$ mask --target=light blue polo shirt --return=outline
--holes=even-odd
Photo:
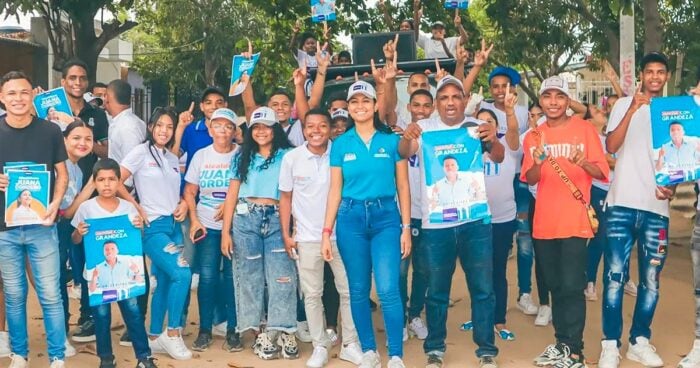
[[[260,168],[267,159],[255,152],[255,154],[247,175],[246,181],[241,183],[238,198],[247,198],[251,197],[262,198],[267,198],[279,200],[280,196],[278,186],[281,166],[283,157],[291,149],[281,149],[276,152],[273,162],[268,165],[265,169]],[[230,167],[230,177],[235,180],[240,180],[238,173],[238,160],[240,155],[240,151],[232,157]]]
[[[693,141],[692,143],[684,139],[680,147],[676,147],[673,142],[669,142],[663,145],[663,148],[665,152],[664,157],[664,162],[672,169],[693,169],[696,165],[698,160],[697,159],[700,155],[696,149],[696,145]]]
[[[395,180],[396,162],[401,160],[398,150],[399,136],[392,133],[375,132],[368,147],[353,127],[335,140],[332,145],[330,160],[331,167],[341,167],[343,175],[343,181],[342,198],[346,198],[358,200],[369,200],[384,197],[394,197],[397,193]]]

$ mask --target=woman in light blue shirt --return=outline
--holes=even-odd
[[[257,337],[254,347],[255,355],[265,360],[280,358],[293,359],[298,358],[299,352],[294,333],[297,328],[296,318],[297,280],[295,262],[287,256],[281,234],[279,218],[279,196],[278,184],[282,158],[292,147],[273,110],[267,107],[260,107],[252,113],[240,152],[233,156],[231,164],[231,178],[224,204],[221,250],[225,257],[232,259],[237,320],[236,331],[240,334],[249,330],[260,331],[260,321],[267,318],[267,327]],[[265,307],[265,284],[268,291],[267,309]]]

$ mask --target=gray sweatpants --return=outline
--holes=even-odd
[[[698,211],[696,218],[691,241],[690,251],[693,265],[694,285],[695,301],[696,309],[695,334],[696,338],[700,338],[700,211]]]

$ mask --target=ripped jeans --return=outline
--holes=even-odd
[[[162,216],[150,222],[150,226],[145,227],[143,240],[144,252],[151,260],[151,274],[157,278],[157,285],[152,297],[151,316],[149,335],[160,335],[163,331],[163,323],[167,310],[168,319],[167,328],[172,329],[183,327],[182,315],[187,295],[190,288],[191,276],[189,265],[182,256],[183,245],[183,237],[180,224],[176,222],[172,216]]]
[[[242,198],[237,206],[233,224],[233,272],[237,321],[237,332],[241,333],[248,330],[259,331],[261,320],[265,318],[265,285],[267,285],[268,296],[267,307],[267,330],[271,330],[292,333],[296,331],[297,303],[297,276],[295,262],[287,255],[281,235],[278,206],[246,203]],[[247,205],[247,210],[240,211],[242,205]]]
[[[603,339],[620,341],[622,333],[622,305],[625,281],[628,277],[628,265],[635,240],[638,246],[639,285],[630,333],[629,342],[635,342],[638,336],[650,338],[651,332],[650,328],[659,297],[659,279],[667,255],[668,230],[669,218],[655,213],[617,206],[607,208],[607,245],[604,250]]]

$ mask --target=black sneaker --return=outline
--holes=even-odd
[[[496,362],[495,361],[493,356],[481,356],[479,360],[479,367],[482,368],[497,368],[498,366]]]
[[[570,355],[562,359],[552,366],[554,368],[586,368],[586,367],[583,355],[579,355],[579,358],[574,358]]]
[[[71,339],[76,342],[92,342],[96,340],[95,335],[95,331],[94,320],[90,319],[85,321],[72,336]]]
[[[556,364],[561,360],[569,356],[570,352],[569,347],[563,344],[550,344],[540,355],[534,359],[534,364],[537,366],[542,367]]]
[[[198,335],[192,346],[192,350],[201,352],[206,351],[213,341],[211,331],[201,330]]]
[[[119,341],[119,345],[122,346],[130,347],[133,346],[132,342],[128,334],[128,331],[126,330],[125,329]]]
[[[113,357],[109,359],[105,359],[100,361],[100,363],[99,368],[116,368],[116,362]]]
[[[141,359],[139,360],[137,365],[136,368],[158,368],[158,367],[155,363],[155,359],[152,357],[147,357],[149,358]]]
[[[239,352],[244,349],[240,338],[240,335],[233,330],[229,330],[226,334],[225,341],[223,345],[223,349],[229,352]]]
[[[435,354],[428,354],[426,368],[442,368],[443,364],[443,359],[444,358],[439,355]]]

